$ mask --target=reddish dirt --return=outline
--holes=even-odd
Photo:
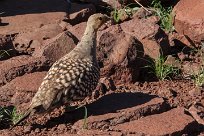
[[[87,127],[89,127],[85,130],[82,129],[84,121],[84,108],[64,113],[64,108],[54,110],[51,114],[48,114],[43,116],[35,116],[27,120],[27,123],[22,126],[18,126],[11,130],[7,129],[0,130],[3,135],[60,135],[58,134],[66,135],[75,134],[82,135],[94,135],[94,132],[99,135],[111,135],[116,134],[116,135],[141,134],[156,134],[167,135],[165,134],[176,135],[184,134],[193,135],[197,135],[202,130],[202,126],[201,126],[190,116],[182,111],[178,109],[178,113],[179,112],[183,113],[176,116],[171,114],[178,114],[172,112],[174,111],[168,109],[175,107],[183,107],[187,108],[192,105],[195,101],[204,102],[203,94],[193,95],[190,93],[195,87],[191,81],[187,80],[183,81],[168,81],[144,83],[136,83],[135,85],[125,86],[120,87],[116,90],[107,92],[105,96],[102,96],[96,99],[92,98],[88,98],[80,103],[87,103],[86,106],[88,110]],[[157,124],[157,128],[151,120],[154,120],[154,115],[159,116],[157,118],[163,119],[167,118],[165,125],[166,124],[171,125],[171,128],[166,129],[163,127],[162,131],[157,131],[154,129],[158,129],[162,126],[162,123],[155,122]],[[133,123],[131,126],[138,126],[139,124],[143,125],[148,124],[149,131],[145,133],[145,126],[141,129],[137,128],[141,131],[134,131],[134,133],[130,130],[128,130],[132,128],[125,126],[126,122]],[[174,122],[179,125],[168,124],[170,116],[174,117]],[[147,117],[149,123],[142,117]],[[165,111],[169,111],[171,113],[165,113]],[[122,131],[119,129],[126,130],[128,131]],[[164,99],[157,97],[159,96],[164,98]],[[177,120],[181,120],[178,123]]]
[[[195,101],[199,101],[204,99],[204,91],[202,90],[196,89],[195,84],[190,80],[176,80],[172,81],[166,80],[168,81],[149,82],[141,83],[138,82],[133,85],[130,87],[128,87],[128,89],[132,89],[135,91],[144,92],[150,94],[154,94],[167,99],[169,104],[172,106],[170,107],[182,107],[189,108]]]

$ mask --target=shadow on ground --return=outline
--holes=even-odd
[[[140,93],[114,93],[105,96],[94,102],[88,105],[87,106],[89,113],[89,114],[96,115],[100,115],[108,113],[113,113],[119,110],[120,110],[124,109],[129,108],[143,104],[147,102],[156,97],[156,96]]]
[[[39,13],[56,12],[67,12],[69,7],[67,2],[65,1],[67,0],[39,0],[41,1],[33,0],[21,0],[17,1],[11,0],[1,0],[0,3],[0,12],[3,12],[2,17],[7,16],[11,16],[27,14]]]
[[[112,94],[106,95],[102,97],[96,101],[90,104],[86,105],[86,107],[88,110],[88,116],[92,116],[101,115],[109,113],[114,113],[120,110],[124,109],[129,108],[143,104],[147,102],[156,97],[156,96],[140,93],[114,93]],[[84,119],[85,111],[83,107],[76,110],[69,112],[68,112],[61,116],[57,118],[54,118],[50,120],[46,123],[44,127],[50,128],[56,125],[62,124],[73,123],[81,119]],[[35,125],[32,127],[40,127],[39,125]]]
[[[35,0],[17,0],[19,1],[11,0],[0,0],[0,14],[1,12],[0,16],[4,17],[7,16],[11,16],[29,14],[36,14],[52,12],[67,12],[65,13],[71,12],[68,10],[72,7],[71,6],[67,1],[68,0],[39,0],[41,1]],[[80,4],[86,4],[86,2],[84,2],[77,0],[70,0],[75,3],[80,2]],[[78,12],[78,9],[74,10],[70,13]],[[105,3],[102,1],[98,0],[98,2]]]

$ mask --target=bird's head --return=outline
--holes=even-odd
[[[99,13],[98,14],[94,14],[89,17],[87,24],[91,27],[92,27],[96,30],[98,30],[99,27],[103,25],[106,21],[110,20],[110,19],[107,15]]]

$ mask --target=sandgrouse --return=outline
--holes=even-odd
[[[14,126],[15,126],[21,122],[29,116],[35,113],[42,113],[48,111],[52,109],[57,105],[62,103],[66,103],[71,101],[82,100],[87,96],[91,94],[96,87],[98,83],[100,72],[96,56],[96,36],[98,28],[108,20],[109,18],[105,15],[99,13],[93,15],[89,17],[87,24],[85,32],[81,40],[73,50],[54,63],[48,72],[37,92],[33,98],[29,107],[27,111],[24,115]]]

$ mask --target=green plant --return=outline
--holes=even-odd
[[[153,11],[156,13],[154,14],[160,18],[160,24],[161,28],[169,33],[170,32],[174,31],[174,27],[173,23],[174,19],[174,14],[172,12],[173,8],[172,7],[168,7],[166,8],[162,6],[161,1],[162,0],[154,0],[152,1],[152,5]]]
[[[119,23],[121,17],[119,16],[121,16],[119,10],[115,8],[113,14],[113,21],[114,19],[115,23]]]
[[[191,72],[190,74],[191,78],[195,84],[197,88],[198,87],[202,87],[204,84],[204,42],[201,42],[201,45],[197,48],[192,49],[190,52],[190,54],[193,54],[193,57],[194,55],[196,59],[199,59],[195,62],[198,63],[196,62],[200,62],[200,64],[194,68],[190,66],[190,72]],[[194,63],[195,60],[193,60]]]
[[[125,6],[123,6],[123,4],[121,9],[117,9],[115,5],[115,7],[113,11],[111,13],[113,17],[113,19],[115,23],[119,23],[123,17],[124,19],[125,16],[129,17],[132,16],[134,12],[135,12],[140,8],[138,7],[137,6],[137,5],[133,3],[132,3],[130,4],[129,4]]]
[[[137,7],[137,5],[133,3],[129,4],[128,5],[124,7],[126,14],[130,16],[133,16],[133,12],[134,14],[138,9],[139,11],[140,7]]]
[[[0,59],[5,56],[6,53],[9,57],[10,55],[8,52],[11,50],[5,51],[7,50],[0,50]]]
[[[22,114],[18,114],[16,109],[15,106],[12,110],[4,109],[4,111],[8,116],[8,120],[12,122],[12,124],[15,124],[22,116]]]
[[[158,59],[157,59],[152,62],[148,62],[151,63],[147,66],[145,67],[150,68],[152,74],[153,73],[159,80],[163,80],[169,78],[170,78],[174,75],[178,74],[178,68],[176,68],[172,65],[168,64],[169,65],[165,64],[165,57],[161,56],[159,56]]]
[[[202,87],[204,84],[204,67],[201,67],[198,73],[194,73],[192,77],[192,78],[194,82],[197,87]]]

